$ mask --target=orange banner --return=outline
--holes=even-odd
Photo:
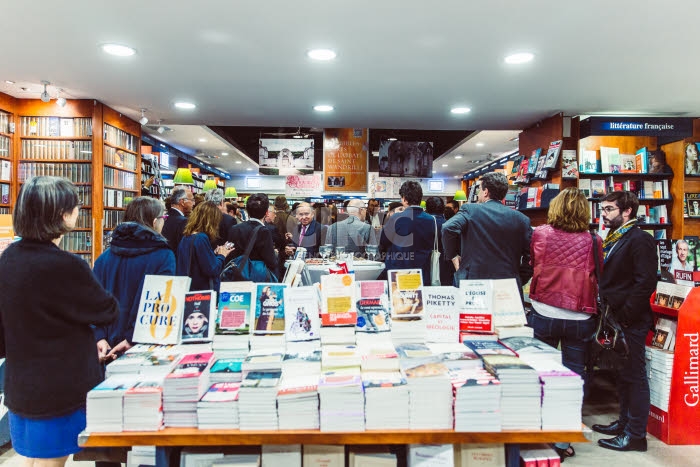
[[[324,132],[324,190],[330,192],[367,192],[368,137],[368,129],[327,129]]]

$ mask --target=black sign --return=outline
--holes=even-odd
[[[580,122],[580,137],[584,138],[591,135],[602,136],[610,135],[615,136],[635,136],[672,137],[680,139],[691,137],[693,132],[693,118],[685,118],[639,117],[591,117]]]

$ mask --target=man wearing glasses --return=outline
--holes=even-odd
[[[599,292],[602,300],[607,303],[622,326],[629,349],[629,357],[617,378],[620,407],[620,418],[607,425],[593,425],[593,430],[603,434],[616,436],[609,439],[599,439],[598,444],[605,448],[620,451],[647,451],[646,431],[650,402],[649,386],[645,366],[645,340],[652,321],[650,298],[657,284],[657,254],[654,238],[637,227],[636,215],[639,201],[633,193],[626,191],[615,191],[604,196],[601,201],[601,210],[603,221],[609,232],[603,243],[604,264],[599,286]]]
[[[187,222],[187,217],[191,213],[194,206],[194,194],[186,187],[178,186],[173,189],[170,200],[170,207],[168,210],[168,216],[163,226],[162,235],[166,238],[171,249],[176,253],[179,243],[182,238],[184,229]]]

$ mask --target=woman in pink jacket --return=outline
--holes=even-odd
[[[548,224],[534,228],[531,244],[531,261],[534,271],[530,288],[530,295],[533,311],[528,317],[528,323],[534,330],[535,337],[556,348],[561,344],[562,362],[566,367],[582,376],[586,382],[585,369],[589,346],[587,341],[595,331],[595,321],[597,290],[593,244],[594,238],[589,232],[590,212],[588,201],[584,194],[576,188],[566,188],[551,201],[548,213]],[[563,459],[574,455],[574,449],[567,444],[556,444],[555,448]],[[601,239],[595,234],[596,249],[601,269],[603,263]]]

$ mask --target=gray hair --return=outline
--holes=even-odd
[[[215,204],[220,205],[224,202],[225,199],[223,190],[219,188],[216,188],[205,193],[205,200],[214,202]]]
[[[188,189],[184,187],[180,186],[176,186],[178,187],[173,188],[171,195],[171,205],[177,205],[183,198],[187,198]]]
[[[43,241],[51,241],[72,230],[66,226],[63,215],[72,212],[79,203],[79,196],[76,188],[69,180],[60,177],[46,176],[39,176],[28,179],[21,188],[13,214],[13,224],[16,234],[24,239]]]

